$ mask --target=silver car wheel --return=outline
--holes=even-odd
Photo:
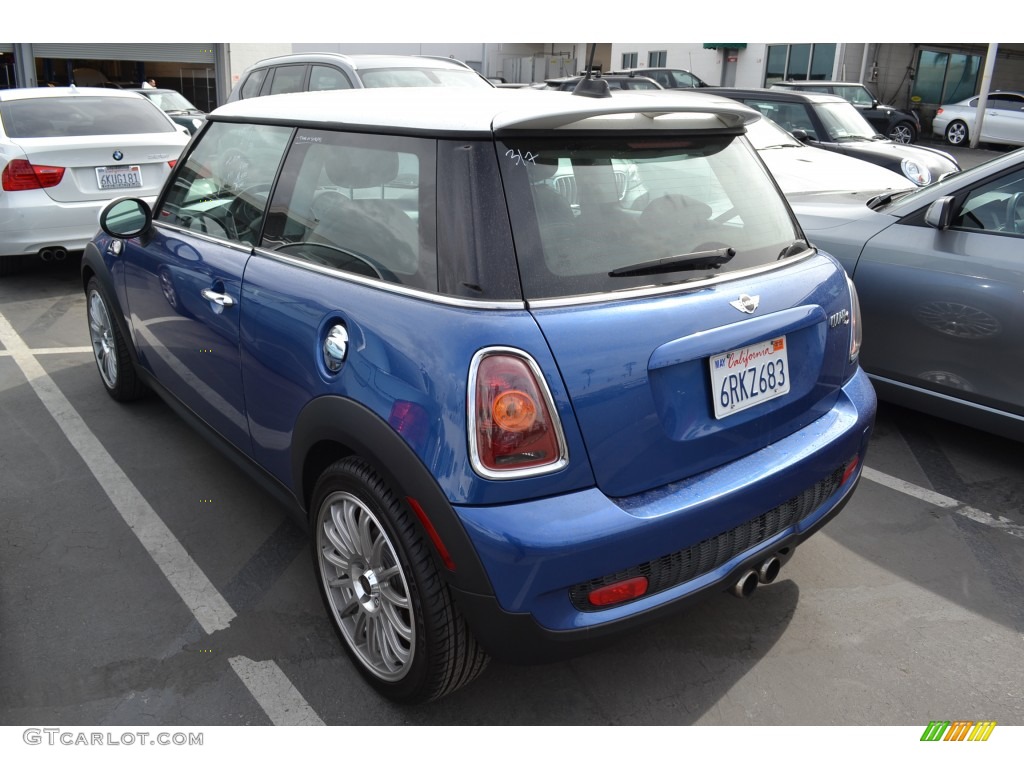
[[[408,583],[393,545],[379,520],[357,496],[341,491],[330,494],[324,501],[319,516],[320,524],[317,529],[320,574],[334,619],[352,650],[367,669],[382,680],[393,682],[403,679],[410,669],[415,645],[415,621]]]
[[[108,388],[112,390],[117,387],[118,377],[118,365],[116,347],[116,341],[112,324],[104,300],[96,289],[90,291],[88,303],[88,319],[90,336],[95,358],[101,377]]]
[[[893,128],[890,138],[897,143],[908,144],[912,143],[913,139],[913,131],[909,125],[905,124],[899,124]]]
[[[948,143],[958,146],[963,144],[967,141],[968,133],[966,124],[960,121],[956,121],[948,125],[945,136]]]

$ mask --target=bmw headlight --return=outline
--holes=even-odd
[[[904,175],[915,184],[919,186],[923,186],[931,183],[932,179],[931,171],[926,167],[915,161],[909,158],[904,158],[901,162],[901,168]]]

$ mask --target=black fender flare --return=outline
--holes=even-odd
[[[113,312],[113,320],[117,325],[119,331],[126,342],[132,363],[137,372],[145,373],[141,368],[135,345],[135,339],[121,302],[121,296],[116,289],[111,273],[101,253],[93,242],[88,242],[83,252],[81,264],[81,276],[83,293],[88,294],[88,284],[91,277],[95,277],[98,281],[108,306]]]
[[[344,456],[356,455],[371,463],[375,469],[402,497],[415,499],[425,513],[455,565],[454,571],[446,567],[436,547],[432,545],[439,572],[458,590],[483,595],[494,595],[490,581],[462,524],[452,506],[432,475],[414,451],[390,425],[373,411],[351,399],[334,395],[327,395],[315,399],[306,405],[298,416],[292,436],[292,491],[309,516],[312,491],[318,477],[327,466]],[[432,541],[432,536],[415,514],[425,541]]]

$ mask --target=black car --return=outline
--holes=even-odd
[[[819,81],[783,81],[772,84],[771,88],[804,92],[815,92],[836,95],[852,103],[878,132],[899,143],[914,143],[921,132],[920,120],[915,113],[902,110],[890,105],[882,103],[863,83],[851,82]]]
[[[645,68],[634,68],[627,70],[615,71],[609,74],[647,77],[653,79],[661,86],[666,89],[701,88],[708,87],[708,84],[691,72],[684,69],[664,67],[647,67]]]
[[[663,90],[662,86],[651,78],[640,76],[605,74],[594,78],[606,81],[610,90]],[[584,77],[583,75],[547,79],[539,89],[546,90],[572,91]]]
[[[901,174],[918,186],[930,184],[945,175],[961,170],[955,158],[941,150],[895,142],[878,133],[849,101],[836,95],[772,89],[711,88],[701,91],[728,97],[753,107],[802,141],[812,146],[844,154],[877,164]]]

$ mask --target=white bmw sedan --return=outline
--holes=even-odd
[[[160,109],[139,94],[103,88],[77,88],[73,86],[0,90],[0,275],[16,272],[29,256],[58,260],[82,250],[98,230],[98,213],[110,200],[126,194],[155,198],[190,137],[186,131],[173,123]]]

